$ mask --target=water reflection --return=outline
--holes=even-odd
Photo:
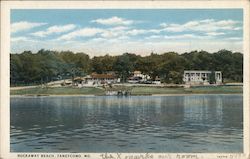
[[[11,98],[11,151],[16,152],[122,152],[243,152],[242,134],[243,120],[242,95],[187,95],[185,96],[162,96],[157,97],[143,96],[119,97],[40,97],[15,97]]]

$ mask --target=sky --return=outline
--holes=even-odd
[[[222,49],[226,49],[236,52],[242,52],[243,48],[242,44],[243,38],[243,9],[49,9],[11,9],[11,53],[20,53],[26,50],[30,50],[36,52],[41,49],[55,50],[58,51],[69,50],[75,52],[83,52],[88,54],[93,57],[107,54],[112,55],[119,55],[126,52],[138,54],[144,56],[153,52],[158,54],[171,51],[182,53],[197,50],[204,50],[210,52],[215,52]]]

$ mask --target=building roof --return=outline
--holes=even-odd
[[[76,77],[72,80],[77,81],[83,81],[85,79],[82,77]]]
[[[115,79],[116,77],[114,75],[110,74],[100,74],[92,73],[90,78],[101,79]]]
[[[135,74],[141,74],[141,71],[135,70],[137,71],[132,72]]]

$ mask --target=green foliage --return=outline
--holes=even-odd
[[[131,92],[133,96],[134,95],[142,95],[161,94],[207,94],[214,94],[221,93],[225,94],[236,93],[242,93],[243,91],[243,87],[241,86],[222,86],[212,87],[214,86],[207,87],[209,86],[203,87],[198,87],[184,88],[182,87],[178,88],[160,87],[150,87],[143,86],[139,87],[133,87]]]
[[[64,51],[60,52],[41,49],[37,53],[33,53],[30,51],[25,51],[20,54],[10,54],[11,85],[25,85],[38,84],[60,79],[71,78],[78,76],[83,76],[93,72],[102,73],[114,72],[121,78],[122,82],[126,81],[133,71],[138,70],[145,74],[151,75],[153,81],[157,76],[161,78],[162,82],[171,83],[182,83],[183,70],[203,70],[222,71],[223,78],[224,82],[230,81],[231,82],[243,82],[243,54],[237,52],[235,53],[224,49],[214,53],[209,53],[205,51],[193,51],[189,53],[179,54],[174,52],[170,52],[162,54],[151,53],[150,55],[144,57],[130,53],[125,53],[118,56],[113,56],[107,55],[90,58],[86,53],[74,53],[70,51]]]
[[[212,71],[209,77],[209,83],[211,84],[215,84],[216,82],[215,75],[215,71]]]
[[[108,55],[104,55],[106,56],[102,56],[96,57],[96,56],[92,58],[91,63],[92,68],[92,72],[101,73],[106,73],[114,70],[113,66],[116,61],[117,57]]]
[[[121,79],[122,82],[125,82],[132,72],[133,71],[135,70],[135,64],[137,60],[138,57],[137,56],[133,54],[126,53],[122,55],[117,57],[116,63],[115,61],[113,68],[114,66],[114,71],[116,71],[118,75]]]
[[[34,54],[29,51],[26,51],[20,54],[11,54],[10,58],[11,68],[10,67],[11,73],[11,85],[24,85],[39,84],[44,83],[55,80],[66,78],[73,77],[73,76],[87,74],[89,67],[90,60],[88,55],[83,53],[79,53],[75,54],[69,51],[63,52],[58,52],[46,50],[43,49],[38,51],[38,52]]]
[[[181,56],[176,53],[165,53],[167,54],[163,54],[164,61],[161,66],[160,69],[160,76],[164,75],[164,81],[168,83],[175,83],[177,84],[182,83],[182,78],[184,70],[187,66],[187,62],[185,58]]]
[[[57,87],[53,88],[32,88],[16,90],[11,90],[10,93],[12,95],[78,95],[102,95],[104,94],[104,90],[98,88],[92,87],[86,87],[79,89],[80,88],[64,87]]]

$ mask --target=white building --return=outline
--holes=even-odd
[[[159,84],[157,85],[161,84],[161,80],[160,77],[156,76],[155,80],[151,83],[155,84]]]
[[[133,76],[129,77],[128,82],[129,83],[134,83],[145,82],[150,79],[150,76],[145,74],[142,74],[141,71],[134,71],[133,74]]]
[[[211,75],[212,71],[195,70],[191,70],[187,71],[184,71],[183,80],[186,83],[184,84],[197,85],[206,85],[210,84],[209,82]],[[222,84],[222,75],[221,71],[216,71],[214,72],[215,82],[217,84]]]
[[[121,80],[114,75],[112,74],[101,74],[91,73],[93,74],[86,76],[88,77],[85,77],[84,85],[87,86],[87,85],[92,86],[100,86],[106,84],[110,84],[119,83],[120,81]]]

